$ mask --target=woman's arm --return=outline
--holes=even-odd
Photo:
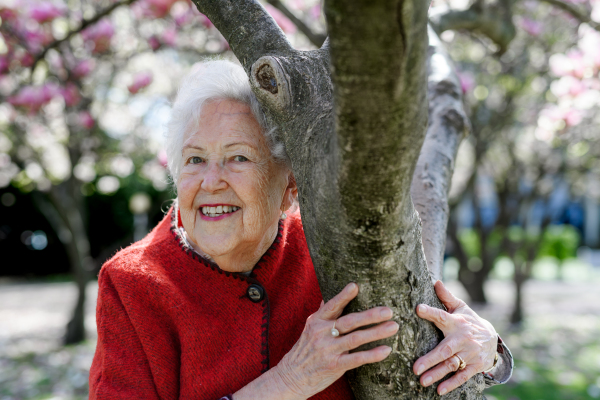
[[[110,275],[103,270],[100,274],[99,281],[99,288],[96,320],[97,318],[98,339],[97,346],[90,372],[89,385],[90,383],[89,400],[122,398],[158,400],[160,398],[154,383],[153,377],[146,356],[139,339],[115,288],[110,279]]]
[[[325,389],[335,382],[347,371],[368,363],[380,362],[390,354],[391,348],[387,346],[380,346],[370,350],[351,353],[349,351],[367,343],[389,337],[396,333],[399,327],[397,323],[389,320],[392,316],[392,310],[386,307],[377,307],[363,312],[349,314],[339,318],[344,308],[358,293],[358,286],[352,282],[341,292],[327,303],[322,305],[317,312],[308,318],[303,333],[292,349],[284,357],[279,364],[234,394],[234,400],[249,400],[253,399],[270,400],[304,400]],[[337,337],[332,335],[333,322],[339,333]],[[379,324],[367,329],[355,330],[358,328],[374,324]]]
[[[445,287],[440,280],[435,283],[436,293],[448,311],[444,311],[421,304],[417,308],[417,315],[434,323],[444,334],[445,338],[436,348],[416,361],[413,367],[414,373],[421,376],[420,381],[423,386],[428,386],[438,381],[448,374],[455,371],[455,375],[440,384],[437,389],[438,393],[442,395],[458,387],[477,373],[484,373],[487,387],[500,383],[504,383],[511,377],[513,366],[512,355],[497,334],[493,326],[487,321],[480,317],[461,300],[453,296]],[[461,359],[465,363],[462,369],[459,368]],[[498,354],[498,362],[494,365],[496,354]]]

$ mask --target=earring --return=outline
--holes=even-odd
[[[284,212],[282,212],[282,215],[280,217],[281,220],[285,220],[287,218],[287,214]]]

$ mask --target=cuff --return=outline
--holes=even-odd
[[[496,366],[490,371],[486,373],[483,373],[486,387],[490,387],[499,384],[504,384],[511,378],[514,367],[514,361],[511,353],[507,346],[503,343],[502,339],[498,336],[497,352],[499,357]]]

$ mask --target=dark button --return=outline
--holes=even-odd
[[[264,297],[264,289],[260,286],[255,284],[251,284],[248,288],[247,292],[249,297],[250,297],[251,301],[256,302],[254,303],[261,301]]]

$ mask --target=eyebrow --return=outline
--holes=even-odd
[[[233,142],[235,143],[230,143],[225,145],[224,148],[229,148],[238,145],[244,145],[256,150],[255,146],[247,142]],[[193,145],[184,145],[182,152],[187,149],[195,149],[201,151],[206,150],[202,147]]]

